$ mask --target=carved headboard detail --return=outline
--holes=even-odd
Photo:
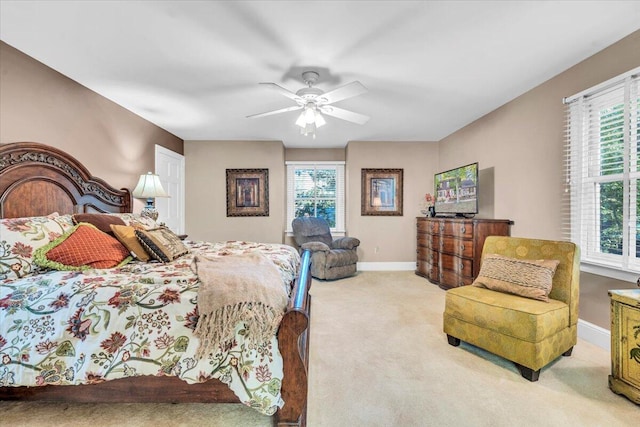
[[[116,189],[101,179],[93,176],[80,162],[70,155],[56,148],[35,142],[19,142],[0,145],[0,218],[10,218],[47,215],[53,212],[64,214],[84,212],[132,212],[132,198],[129,189]]]

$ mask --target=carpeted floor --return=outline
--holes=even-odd
[[[313,288],[308,423],[310,427],[371,426],[607,426],[638,426],[640,407],[608,390],[607,377],[610,372],[610,359],[607,351],[580,340],[571,357],[559,359],[541,371],[539,382],[531,383],[523,379],[512,363],[463,343],[457,348],[448,345],[441,326],[445,292],[410,272],[362,272],[352,278],[331,282],[314,281]],[[172,404],[63,404],[49,404],[0,402],[0,426],[188,426],[268,426],[272,420],[240,405]]]

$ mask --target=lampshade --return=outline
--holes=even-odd
[[[141,215],[151,218],[155,221],[159,215],[153,204],[154,198],[159,197],[169,197],[169,196],[162,187],[159,176],[149,171],[146,175],[141,175],[135,188],[132,193],[133,197],[138,198],[145,198],[147,203],[141,212]]]
[[[132,193],[133,197],[138,198],[148,198],[165,197],[169,197],[169,196],[162,187],[159,176],[150,172],[146,173],[148,174],[141,175],[137,184],[135,188]]]
[[[295,123],[301,128],[301,134],[305,135],[312,135],[315,139],[315,133],[316,129],[326,124],[325,120],[321,113],[316,109],[315,105],[307,104]]]

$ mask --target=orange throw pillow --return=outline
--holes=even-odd
[[[117,239],[99,230],[93,225],[86,223],[80,223],[69,232],[47,245],[37,250],[33,257],[38,265],[58,270],[81,270],[91,268],[103,269],[116,267],[131,260],[129,252]]]

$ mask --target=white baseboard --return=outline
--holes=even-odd
[[[358,262],[357,267],[358,271],[415,271],[416,267],[416,262],[414,261],[412,262]]]
[[[587,341],[608,351],[610,351],[611,341],[611,336],[610,331],[601,327],[586,321],[579,319],[578,322],[578,337]]]

